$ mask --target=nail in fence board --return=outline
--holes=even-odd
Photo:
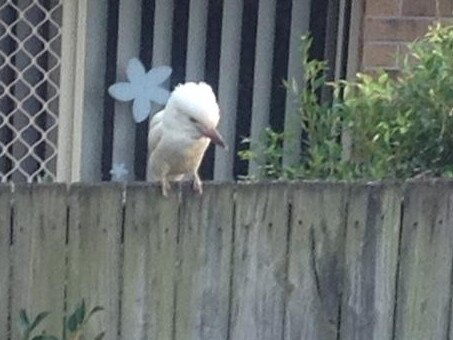
[[[62,336],[63,332],[63,322],[65,269],[66,211],[66,186],[61,184],[37,185],[24,184],[15,186],[14,199],[13,251],[12,294],[12,339],[21,339],[18,327],[19,313],[21,309],[25,309],[32,320],[39,312],[52,311],[43,324],[36,329],[37,334],[44,329],[50,334]]]
[[[348,220],[346,236],[345,267],[343,286],[341,318],[341,339],[350,340],[372,339],[377,340],[392,340],[393,323],[400,228],[402,192],[399,188],[393,185],[352,185],[348,211]]]
[[[121,334],[123,340],[136,339],[150,339],[169,340],[173,339],[175,295],[175,276],[177,260],[178,215],[179,211],[178,192],[173,188],[168,198],[162,197],[160,186],[140,185],[132,185],[127,187],[127,194],[124,233],[124,255],[122,301]]]
[[[343,276],[344,231],[346,218],[347,187],[343,185],[306,183],[294,188],[292,203],[291,234],[290,238],[288,284],[287,292],[288,296],[285,323],[285,339],[324,340],[337,339],[337,332],[341,300],[341,283]]]
[[[232,296],[230,328],[230,339],[265,340],[282,339],[284,317],[286,281],[287,225],[289,208],[287,186],[283,184],[245,185],[237,186],[236,208],[235,216]]]
[[[439,181],[434,183],[427,182],[410,184],[405,193],[404,211],[399,272],[398,277],[398,288],[395,339],[447,339],[449,319],[453,246],[453,216],[452,212],[453,188],[453,183]]]
[[[233,217],[233,186],[229,184],[214,185],[205,185],[203,195],[201,196],[193,192],[191,188],[184,187],[181,211],[179,238],[179,262],[176,298],[176,339],[217,340],[227,339],[228,329],[229,303],[230,297],[229,293],[231,269],[232,233]]]
[[[83,297],[89,309],[97,305],[104,307],[105,311],[94,316],[87,325],[85,337],[90,340],[102,331],[106,332],[105,339],[116,339],[118,331],[119,309],[119,301],[120,261],[122,214],[122,196],[123,192],[121,186],[116,184],[104,184],[100,185],[72,185],[69,197],[68,273],[67,288],[67,303],[68,309],[71,313]]]

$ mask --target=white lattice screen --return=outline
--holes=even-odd
[[[24,182],[37,181],[44,178],[55,179],[56,172],[58,113],[61,39],[62,0],[0,0],[0,178],[1,182],[11,181]]]

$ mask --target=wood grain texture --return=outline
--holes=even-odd
[[[354,340],[368,339],[381,340],[392,340],[394,308],[400,229],[402,191],[394,185],[353,185],[349,202],[347,232],[346,236],[345,275],[343,286],[341,328],[341,339]]]
[[[180,266],[178,272],[176,309],[175,313],[176,321],[176,339],[210,340],[220,340],[227,339],[228,331],[228,318],[229,312],[232,238],[233,214],[233,185],[204,185],[204,191],[202,196],[197,195],[189,188],[185,188],[182,202],[179,239],[179,258]]]
[[[173,339],[174,329],[175,279],[177,260],[177,247],[179,207],[178,192],[174,189],[167,198],[162,197],[160,187],[148,185],[130,185],[127,189],[127,199],[125,215],[124,240],[124,255],[122,301],[121,338],[125,340],[134,339],[154,339],[169,340]]]
[[[12,339],[20,339],[17,324],[20,310],[25,308],[30,318],[34,318],[38,313],[45,311],[53,311],[38,329],[37,333],[46,328],[48,333],[63,336],[62,319],[64,307],[65,257],[66,223],[67,219],[66,186],[61,184],[33,185],[25,184],[23,185],[16,185],[14,195],[13,257],[12,286]]]
[[[231,318],[230,323],[230,338],[240,340],[273,340],[282,338],[284,317],[286,282],[287,225],[289,205],[287,188],[285,184],[267,184],[249,185],[245,184],[237,186],[236,201],[235,228],[233,265]]]
[[[106,330],[106,339],[189,339],[331,340],[447,339],[452,331],[453,215],[453,181],[411,181],[407,184],[354,184],[315,182],[294,183],[220,184],[206,183],[203,195],[199,196],[185,183],[180,190],[175,187],[168,198],[161,196],[160,187],[152,184],[130,184],[125,191],[120,184],[72,185],[69,190],[61,184],[17,185],[13,194],[8,186],[0,186],[0,333],[7,340],[19,340],[17,322],[20,309],[25,308],[32,317],[45,310],[53,311],[39,329],[61,336],[65,309],[71,312],[83,297],[89,307],[100,305],[107,309],[90,320],[85,336],[89,339]]]
[[[111,183],[99,185],[72,185],[69,196],[68,260],[67,303],[69,312],[73,311],[76,305],[84,298],[89,308],[99,305],[105,308],[105,312],[96,315],[87,325],[86,338],[90,339],[102,331],[106,332],[106,339],[116,339],[118,331],[119,309],[120,255],[122,218],[122,197],[123,191],[120,185]]]
[[[446,339],[448,330],[453,248],[453,216],[452,212],[453,184],[448,182],[425,182],[410,184],[407,189],[405,195],[400,265],[398,276],[398,296],[395,334],[397,339]]]
[[[304,183],[295,188],[292,197],[292,211],[290,245],[289,251],[288,296],[285,324],[285,340],[324,340],[337,339],[339,316],[341,300],[341,284],[343,276],[343,269],[344,235],[346,219],[346,211],[348,190],[346,185],[311,183]]]
[[[11,234],[11,186],[2,184],[0,187],[0,307],[0,333],[3,337],[10,338],[9,329],[10,305],[9,300],[10,288],[11,252],[10,246]]]

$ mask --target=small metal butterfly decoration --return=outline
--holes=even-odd
[[[128,63],[126,71],[128,82],[119,82],[110,86],[108,91],[111,96],[117,100],[125,102],[128,101],[133,101],[132,109],[133,117],[136,123],[144,122],[151,112],[151,101],[161,105],[165,105],[170,95],[169,91],[160,86],[163,83],[170,77],[172,70],[169,66],[161,66],[153,68],[146,72],[145,68],[141,62],[137,59],[133,57]]]

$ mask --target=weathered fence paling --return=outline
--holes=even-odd
[[[67,313],[84,297],[89,306],[102,305],[106,311],[90,320],[87,330],[88,339],[104,330],[108,339],[186,339],[233,340],[250,339],[289,340],[296,339],[343,340],[371,338],[377,340],[410,339],[448,339],[452,320],[451,277],[453,261],[453,222],[452,217],[453,181],[440,181],[384,184],[307,183],[206,184],[203,196],[194,194],[188,184],[173,190],[167,199],[161,196],[159,187],[148,184],[110,184],[65,186],[61,184],[0,186],[0,333],[2,339],[20,340],[18,326],[19,309],[25,308],[33,316],[46,309],[53,312],[38,329],[61,336],[63,332],[62,316]]]
[[[340,312],[341,296],[342,269],[344,260],[343,254],[348,187],[340,185],[330,185],[326,187],[318,185],[307,185],[294,188],[289,241],[290,245],[288,255],[288,288],[291,292],[291,298],[287,299],[285,339],[337,339]]]
[[[0,310],[0,334],[9,334],[9,319],[10,306],[9,299],[10,289],[9,291],[10,283],[9,285],[11,262],[11,254],[10,250],[11,230],[10,226],[11,220],[11,191],[4,188],[0,192],[0,271],[0,306],[4,306]]]
[[[121,242],[123,221],[122,194],[121,186],[105,186],[101,185],[94,187],[73,185],[69,191],[67,237],[67,252],[68,256],[66,294],[68,307],[75,306],[82,297],[92,304],[100,305],[107,309],[108,313],[89,324],[89,334],[93,337],[102,330],[106,330],[106,339],[115,339],[118,333],[119,307],[119,296],[121,281]]]
[[[29,186],[19,186],[15,188],[14,201],[12,213],[13,220],[11,257],[11,299],[12,315],[18,316],[21,309],[39,312],[52,309],[53,313],[49,317],[49,322],[46,328],[52,334],[61,334],[62,328],[61,315],[63,311],[66,268],[65,269],[66,237],[66,191],[64,185],[35,187]],[[20,339],[17,317],[12,325],[12,339]]]

